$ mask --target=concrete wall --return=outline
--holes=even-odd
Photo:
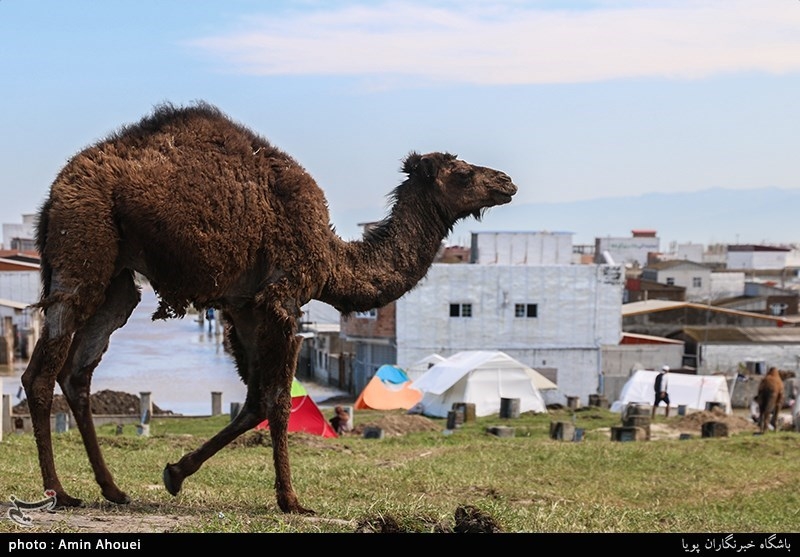
[[[751,401],[756,394],[760,383],[764,376],[757,375],[746,375],[733,382],[730,394],[731,398],[731,404],[733,408],[749,408]],[[784,408],[789,407],[789,402],[798,395],[798,387],[799,383],[797,378],[784,379]]]
[[[727,269],[757,270],[780,269],[786,268],[786,263],[789,251],[731,251],[729,250],[727,254]]]
[[[0,271],[0,298],[28,304],[32,304],[38,302],[41,291],[40,275],[38,270],[32,270],[30,271]]]
[[[596,261],[606,250],[612,257],[615,264],[629,264],[636,263],[640,267],[646,267],[648,260],[648,253],[660,253],[660,239],[657,237],[635,236],[637,237],[606,237],[596,238],[595,243],[596,247],[595,252]]]
[[[746,278],[744,272],[712,272],[710,276],[710,292],[711,300],[723,298],[742,296],[745,290],[745,284]]]
[[[611,403],[618,399],[623,387],[634,371],[641,369],[658,369],[665,364],[673,368],[682,368],[682,358],[684,350],[684,344],[631,344],[625,345],[604,346],[602,352],[602,367],[604,375],[603,380],[604,386],[603,393]]]
[[[702,344],[700,348],[701,356],[701,368],[704,373],[722,372],[728,374],[736,373],[747,359],[765,360],[767,368],[775,366],[781,369],[798,372],[800,363],[800,344],[790,343],[784,344],[778,343],[764,344],[748,343],[739,345],[727,343],[723,344]]]
[[[559,265],[571,264],[573,260],[572,247],[572,234],[563,232],[481,232],[472,234],[471,262],[476,264],[489,265]]]
[[[677,244],[673,258],[677,260],[686,260],[698,263],[704,263],[703,258],[705,250],[704,244],[694,243],[684,243],[682,244]]]

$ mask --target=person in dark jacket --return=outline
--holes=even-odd
[[[661,372],[656,377],[654,386],[655,398],[652,410],[652,416],[654,419],[657,408],[660,402],[664,401],[666,405],[665,416],[669,418],[670,402],[668,391],[668,382],[669,366],[664,365]]]
[[[211,333],[213,329],[215,318],[215,311],[213,307],[208,307],[205,313],[205,317],[207,321],[208,327],[208,332]]]
[[[350,423],[350,414],[341,406],[336,406],[334,416],[329,421],[332,427],[337,434],[341,434],[351,430]]]

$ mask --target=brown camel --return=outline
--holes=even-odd
[[[784,393],[783,373],[777,367],[771,367],[759,384],[757,392],[756,399],[759,409],[759,413],[758,424],[760,433],[765,433],[768,429],[770,423],[776,432],[778,428],[777,422],[780,411],[783,407]]]
[[[487,208],[508,203],[518,189],[504,172],[465,163],[449,153],[409,154],[401,165],[407,177],[391,194],[394,205],[384,221],[358,241],[344,242],[330,224],[326,198],[312,177],[294,159],[208,104],[200,103],[181,109],[165,103],[137,123],[125,127],[74,156],[58,174],[39,212],[37,240],[41,256],[43,328],[22,380],[28,399],[44,487],[55,491],[59,506],[81,505],[63,487],[55,469],[49,421],[56,379],[68,401],[102,495],[112,503],[129,503],[129,497],[116,486],[99,448],[89,402],[91,378],[115,330],[124,325],[141,298],[134,273],[147,277],[160,298],[153,320],[184,316],[189,305],[221,310],[238,373],[248,388],[243,408],[231,422],[203,445],[164,468],[165,489],[177,496],[185,479],[235,438],[268,418],[272,440],[277,502],[283,512],[311,513],[300,504],[291,483],[287,435],[292,383],[301,339],[296,333],[302,306],[313,298],[330,304],[345,315],[387,305],[414,287],[427,272],[442,241],[459,220],[472,216],[479,219]]]

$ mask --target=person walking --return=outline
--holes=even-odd
[[[207,321],[208,327],[208,331],[210,334],[213,330],[215,321],[215,311],[213,307],[208,307],[205,313],[205,317]]]
[[[668,376],[670,368],[666,365],[663,365],[660,373],[656,377],[654,386],[655,398],[652,410],[652,418],[655,418],[656,411],[659,403],[663,401],[666,405],[665,416],[669,418],[670,402],[668,391]]]

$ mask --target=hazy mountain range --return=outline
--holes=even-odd
[[[761,188],[744,190],[714,188],[688,193],[651,193],[638,196],[605,198],[565,203],[551,203],[511,204],[490,210],[481,223],[470,219],[458,225],[448,240],[449,244],[469,245],[471,231],[536,231],[569,232],[573,233],[573,245],[594,243],[596,237],[629,237],[634,229],[655,230],[661,241],[661,251],[669,251],[671,242],[711,244],[753,244],[786,245],[800,242],[798,215],[800,208],[800,189]],[[346,238],[361,237],[358,223],[379,220],[382,216],[360,210],[336,215],[337,230]]]

